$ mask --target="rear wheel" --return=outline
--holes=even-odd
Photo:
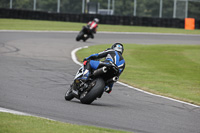
[[[97,97],[101,96],[104,91],[105,83],[103,79],[101,78],[97,78],[96,81],[96,83],[94,87],[87,93],[88,92],[83,92],[80,98],[81,103],[86,104],[91,104]]]
[[[72,88],[70,87],[65,94],[65,100],[69,101],[73,99],[74,97],[73,93],[72,92]]]

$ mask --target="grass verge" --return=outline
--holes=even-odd
[[[4,113],[0,113],[0,133],[56,133],[107,133],[126,133],[125,131],[121,131],[103,128],[94,127],[90,126],[83,126],[64,123],[53,121],[48,120],[35,117],[26,116],[22,116]],[[0,30],[36,30],[57,31],[79,31],[84,24],[82,23],[59,22],[53,21],[48,21],[30,20],[10,19],[0,19]]]
[[[50,21],[32,20],[14,19],[0,19],[0,30],[37,30],[56,31],[80,31],[82,27],[83,26],[87,24],[85,23],[78,23],[54,21]],[[98,31],[102,31],[121,32],[143,32],[162,33],[175,33],[194,34],[200,34],[200,30],[186,30],[179,28],[166,28],[154,27],[136,26],[129,26],[115,25],[111,25],[99,24],[99,26]]]
[[[89,126],[84,126],[76,125],[54,121],[36,117],[16,115],[8,113],[1,113],[0,111],[0,133],[127,133],[129,132],[115,130],[102,128],[95,127]]]
[[[200,46],[198,45],[144,45],[128,44],[124,44],[125,50],[123,55],[126,61],[126,66],[125,70],[121,76],[119,80],[128,84],[147,91],[163,95],[192,103],[200,105]],[[86,49],[83,49],[77,52],[78,59],[81,60],[85,57],[89,56],[91,54],[101,52],[112,45],[99,45],[97,46],[92,46]]]
[[[134,45],[126,44],[124,56],[126,61],[126,68],[124,72],[120,78],[120,80],[131,85],[145,90],[179,99],[200,105],[200,81],[199,83],[200,75],[200,53],[199,46],[189,46],[185,45],[181,46],[161,45],[163,46],[155,45]],[[13,114],[0,113],[0,133],[30,133],[34,132],[41,133],[49,133],[53,132],[62,133],[62,132],[79,133],[85,132],[90,133],[96,133],[101,132],[105,133],[109,132],[124,132],[102,128],[98,128],[89,126],[81,126],[46,120],[44,119],[24,116],[12,115]],[[34,30],[57,31],[80,31],[82,26],[86,23],[73,23],[67,22],[47,21],[31,20],[9,19],[0,19],[0,30]],[[129,32],[141,32],[164,33],[173,33],[196,34],[200,34],[200,30],[188,30],[173,28],[160,28],[150,27],[132,26],[110,25],[106,25],[100,24],[98,30],[99,31]],[[103,46],[89,47],[89,49],[85,49],[78,52],[78,56],[81,61],[83,57],[89,56],[92,53],[101,51],[110,46],[110,45]]]

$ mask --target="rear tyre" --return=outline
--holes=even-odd
[[[91,104],[97,97],[101,96],[104,91],[105,83],[103,79],[102,78],[98,78],[97,77],[96,82],[95,86],[87,93],[88,92],[84,92],[80,98],[81,103],[86,104]]]
[[[74,95],[73,95],[71,87],[70,87],[65,94],[65,100],[68,101],[72,100],[74,97]]]

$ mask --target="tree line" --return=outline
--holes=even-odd
[[[110,4],[110,9],[114,9],[114,13],[114,15],[125,16],[133,16],[134,12],[134,0],[88,0],[91,2],[95,2],[97,3],[99,8],[102,9],[108,9],[108,4]],[[136,9],[136,16],[143,17],[159,17],[160,5],[160,0],[137,0]],[[78,14],[82,13],[82,0],[60,0],[60,13],[73,13]],[[38,11],[57,12],[57,0],[35,0],[37,1],[36,6],[36,10]],[[189,0],[188,5],[188,17],[199,19],[200,19],[200,0],[193,0],[191,1]],[[174,0],[162,0],[163,4],[162,5],[162,17],[165,18],[171,18],[173,17],[174,7]],[[12,8],[16,9],[33,10],[34,2],[34,0],[12,0]],[[185,16],[185,1],[181,0],[177,0],[176,17],[180,18],[184,18]],[[10,0],[0,0],[0,8],[10,8]],[[83,5],[87,6],[87,2]],[[113,1],[114,3],[114,8],[113,7]]]

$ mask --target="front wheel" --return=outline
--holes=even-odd
[[[105,83],[103,79],[101,78],[97,78],[95,81],[96,83],[94,87],[87,93],[88,92],[83,92],[82,96],[80,98],[81,103],[86,104],[90,104],[97,98],[102,95],[104,91]]]
[[[65,100],[69,101],[73,99],[74,97],[74,95],[73,95],[71,87],[70,87],[65,94]]]
[[[83,38],[84,33],[82,31],[77,35],[76,40],[76,41],[80,41],[81,39],[82,38]]]

